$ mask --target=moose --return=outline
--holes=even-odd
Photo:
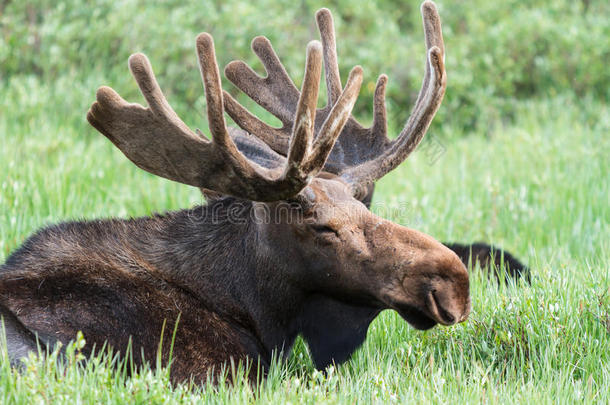
[[[109,87],[101,87],[87,115],[89,123],[112,142],[135,165],[155,175],[201,189],[207,201],[203,206],[136,219],[110,219],[61,223],[40,230],[24,242],[0,268],[0,309],[10,361],[16,366],[27,353],[70,341],[81,330],[86,339],[85,354],[106,346],[125,354],[132,347],[137,366],[156,357],[159,351],[164,362],[169,362],[172,337],[171,380],[177,382],[193,379],[199,382],[217,374],[231,361],[253,361],[266,371],[276,350],[287,354],[298,335],[305,339],[317,368],[346,361],[365,339],[369,325],[383,309],[393,309],[413,327],[421,330],[464,322],[471,309],[468,273],[462,257],[431,237],[374,215],[369,208],[375,182],[403,162],[421,141],[441,103],[447,85],[440,19],[434,4],[427,0],[421,7],[427,51],[423,83],[413,111],[400,134],[392,140],[387,135],[385,99],[386,75],[380,75],[375,88],[372,127],[364,128],[350,115],[362,83],[362,67],[353,67],[343,88],[338,67],[332,14],[325,8],[315,14],[322,41],[311,41],[307,46],[304,79],[299,92],[266,38],[257,36],[251,44],[268,74],[262,78],[243,62],[233,61],[225,68],[225,77],[284,124],[275,129],[253,115],[222,88],[212,36],[202,32],[195,41],[205,92],[211,140],[199,131],[192,131],[176,114],[161,91],[146,55],[133,54],[128,65],[149,107],[128,103]],[[324,108],[316,109],[323,64],[329,103]],[[241,128],[226,127],[225,111]]]

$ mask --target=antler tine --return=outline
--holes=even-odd
[[[385,95],[388,78],[384,73],[378,78],[374,94],[373,117],[373,123],[370,130],[372,134],[378,134],[376,135],[385,137],[387,134],[387,112],[385,100]]]
[[[262,35],[253,39],[251,47],[262,63],[267,73],[265,78],[260,77],[244,61],[232,61],[225,68],[225,74],[229,80],[256,102],[279,119],[284,125],[281,131],[266,124],[253,115],[230,95],[224,94],[228,101],[226,107],[228,113],[243,129],[260,137],[265,140],[270,139],[269,145],[276,150],[274,143],[266,132],[270,133],[277,137],[284,138],[294,115],[294,107],[299,96],[299,92],[290,78],[268,39]],[[337,59],[334,26],[331,12],[324,7],[315,14],[321,38],[328,96],[328,110],[334,105],[340,96],[342,89]],[[281,144],[287,146],[285,140],[281,140]],[[285,149],[278,152],[286,153]]]
[[[244,62],[239,60],[230,62],[225,68],[225,76],[251,98],[268,111],[278,118],[284,125],[290,128],[295,111],[295,107],[299,98],[299,91],[291,80],[268,39],[263,36],[258,36],[252,40],[251,47],[253,51],[260,59],[268,75],[263,78],[257,74]]]
[[[285,125],[291,126],[295,111],[294,107],[299,97],[299,91],[290,78],[279,58],[273,48],[269,40],[263,36],[257,36],[252,41],[251,48],[261,61],[267,74],[266,81],[270,86],[271,91],[267,94],[256,91],[256,89],[252,89],[259,99],[263,107],[273,114]],[[261,97],[262,93],[271,97]]]
[[[421,9],[423,20],[426,49],[429,51],[434,47],[439,47],[444,62],[444,52],[445,52],[442,34],[440,18],[436,10],[435,4],[431,1],[427,1],[422,4]],[[422,100],[425,94],[424,89],[426,89],[430,81],[431,67],[429,63],[426,63],[425,68],[425,73],[421,88],[416,101],[414,109],[414,112],[421,106]]]
[[[341,83],[337,57],[335,35],[333,18],[331,12],[326,8],[322,8],[316,12],[316,19],[322,42],[324,54],[324,64],[326,76],[326,80],[328,99],[328,105],[333,106],[338,99],[341,93]]]
[[[441,29],[440,18],[433,2],[425,1],[421,8],[427,48],[426,71],[414,109],[405,126],[395,141],[384,151],[375,158],[344,172],[341,176],[352,184],[356,195],[367,186],[382,177],[405,160],[421,141],[439,107],[445,92],[446,84],[446,76],[444,66],[444,48]]]
[[[232,61],[225,67],[225,74],[229,80],[256,102],[279,119],[283,123],[283,128],[274,128],[263,122],[252,114],[228,93],[224,93],[226,111],[241,128],[263,140],[275,151],[286,156],[289,145],[289,131],[299,93],[267,38],[260,36],[252,40],[252,48],[263,64],[267,73],[265,78],[259,77],[244,61]],[[321,111],[323,120],[340,97],[342,90],[337,59],[333,20],[330,11],[326,9],[322,9],[317,12],[316,17],[321,37],[328,97],[327,106]]]
[[[442,35],[440,18],[435,5],[432,1],[425,1],[421,7],[427,52],[427,60],[424,79],[414,109],[405,126],[399,135],[395,143],[395,147],[399,164],[416,148],[423,138],[444,96],[446,85],[446,75],[444,67],[444,44]]]
[[[336,47],[334,23],[331,11],[325,7],[316,12],[316,19],[323,46],[328,100],[328,106],[334,105],[341,92],[341,82]],[[369,130],[364,130],[353,118],[351,129],[364,135],[370,145],[376,141],[383,145],[387,139],[387,122],[385,100],[385,90],[387,82],[387,76],[383,74],[379,76],[377,83],[374,96],[373,115],[373,124]],[[375,141],[371,138],[377,138]],[[357,134],[354,138],[358,138]]]
[[[128,60],[128,66],[138,85],[142,94],[145,98],[151,110],[156,113],[162,115],[169,115],[173,118],[177,116],[167,101],[161,90],[155,77],[149,59],[143,54],[137,53],[130,56]]]
[[[354,105],[357,99],[361,85],[363,76],[362,67],[356,66],[351,71],[344,90],[340,93],[336,102],[324,122],[319,132],[314,149],[306,165],[306,170],[314,170],[308,167],[317,167],[321,170],[324,164],[343,128],[349,118]]]
[[[242,129],[251,134],[254,134],[276,152],[285,156],[289,148],[290,138],[287,125],[280,128],[274,128],[262,121],[251,113],[227,92],[223,90],[223,97],[225,104],[225,110],[229,115]]]
[[[322,169],[334,145],[349,117],[357,99],[362,81],[362,68],[358,66],[354,67],[351,72],[344,90],[340,93],[337,101],[326,118],[319,132],[314,145],[310,148],[315,122],[316,107],[321,71],[321,44],[317,41],[312,41],[308,47],[307,67],[295,118],[292,141],[288,156],[289,161],[286,166],[285,175],[289,177],[299,176],[310,179],[317,175]]]
[[[201,33],[196,40],[196,45],[200,70],[205,90],[209,128],[211,132],[214,143],[219,146],[225,146],[236,148],[228,134],[224,117],[224,111],[221,82],[218,66],[217,65],[213,39],[209,33]]]
[[[312,41],[307,48],[307,53],[305,73],[301,93],[295,114],[290,147],[288,154],[288,163],[285,168],[289,172],[296,168],[302,169],[302,163],[310,151],[313,138],[313,134],[321,71],[320,44],[316,41]]]

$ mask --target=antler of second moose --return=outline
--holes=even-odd
[[[386,136],[384,93],[386,77],[380,76],[375,94],[373,127],[363,129],[350,115],[362,81],[362,68],[354,67],[342,89],[337,64],[332,16],[325,8],[316,13],[322,40],[309,43],[301,92],[293,85],[266,38],[255,38],[252,46],[266,68],[268,76],[262,79],[241,61],[226,66],[227,78],[283,122],[283,128],[272,128],[257,119],[222,89],[211,35],[200,34],[195,42],[205,89],[211,141],[189,129],[173,111],[159,88],[147,58],[139,53],[129,58],[129,66],[149,106],[127,103],[112,89],[102,86],[86,118],[138,167],[159,176],[201,188],[209,201],[206,206],[138,219],[63,223],[40,230],[11,255],[0,270],[0,313],[4,319],[9,355],[15,364],[39,342],[48,346],[72,340],[80,329],[87,340],[87,350],[106,344],[123,353],[132,346],[136,363],[154,359],[163,336],[162,358],[168,361],[172,330],[176,328],[171,367],[171,379],[205,381],[210,373],[218,373],[228,362],[249,359],[268,367],[274,350],[288,352],[296,337],[301,334],[307,342],[317,368],[345,361],[364,340],[370,323],[382,309],[394,309],[416,329],[428,329],[437,324],[450,325],[463,321],[470,312],[469,283],[466,267],[455,253],[431,237],[380,218],[369,211],[362,201],[370,197],[373,183],[405,160],[421,141],[443,97],[446,84],[443,43],[439,16],[432,2],[421,5],[427,49],[424,81],[412,114],[395,141]],[[316,111],[322,62],[326,73],[329,105]],[[225,127],[225,109],[244,130]]]

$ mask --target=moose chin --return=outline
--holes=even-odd
[[[287,352],[299,334],[307,341],[317,368],[345,361],[364,342],[369,324],[383,309],[395,309],[413,328],[425,330],[438,324],[450,326],[465,320],[470,313],[469,276],[464,263],[452,250],[427,235],[375,216],[367,207],[375,182],[403,162],[421,141],[444,97],[446,80],[440,19],[432,1],[422,5],[426,50],[424,80],[412,113],[400,134],[390,139],[387,133],[385,101],[386,75],[380,75],[375,89],[372,127],[364,128],[350,115],[362,83],[363,69],[354,66],[343,88],[339,77],[332,14],[325,8],[315,14],[322,39],[308,44],[302,88],[298,91],[266,38],[257,36],[251,44],[267,72],[263,78],[239,60],[225,67],[225,77],[281,121],[282,128],[269,127],[222,90],[212,37],[205,32],[196,38],[196,49],[206,95],[210,139],[182,122],[163,95],[147,58],[141,54],[131,55],[128,66],[149,106],[129,103],[109,87],[101,87],[87,115],[89,123],[112,142],[135,165],[155,175],[201,189],[208,202],[204,206],[137,219],[112,219],[63,223],[42,229],[25,241],[0,268],[0,314],[4,320],[9,357],[14,364],[39,345],[51,348],[58,342],[67,343],[81,330],[87,341],[85,352],[108,346],[123,354],[132,346],[136,365],[155,359],[162,340],[161,357],[166,365],[170,355],[169,343],[175,330],[170,378],[176,382],[192,379],[201,383],[231,361],[249,360],[266,370],[276,349]],[[325,72],[328,104],[317,110],[322,64]],[[241,128],[228,128],[223,113],[227,112]],[[298,222],[286,217],[285,205],[298,214]]]

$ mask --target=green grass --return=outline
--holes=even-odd
[[[129,378],[107,353],[80,365],[77,345],[72,347],[67,366],[59,364],[56,358],[32,359],[23,375],[10,370],[5,357],[0,357],[0,403],[157,403],[161,402],[262,403],[405,403],[486,402],[515,403],[610,402],[610,105],[603,87],[608,46],[597,41],[595,69],[576,68],[579,87],[593,82],[594,91],[572,89],[560,55],[572,46],[552,48],[554,57],[530,66],[535,74],[552,83],[528,96],[521,93],[501,98],[513,68],[507,60],[503,71],[484,75],[489,82],[499,76],[497,85],[483,84],[476,59],[454,59],[449,74],[448,105],[440,112],[430,134],[445,150],[436,161],[423,149],[380,182],[372,209],[381,215],[429,234],[442,241],[486,241],[502,246],[528,262],[532,270],[532,286],[497,286],[474,271],[471,281],[473,312],[467,322],[450,328],[437,327],[425,333],[414,330],[396,314],[387,310],[372,324],[366,342],[350,361],[323,374],[314,370],[305,344],[299,340],[288,362],[274,364],[266,382],[252,387],[237,376],[236,384],[170,387],[167,370],[144,370]],[[176,21],[189,16],[189,30],[202,25],[197,16],[172,3],[170,23],[163,24],[164,13],[152,8],[125,33],[121,22],[141,6],[130,0],[121,15],[111,1],[92,11],[90,19],[78,17],[88,10],[71,8],[72,23],[64,25],[64,11],[58,7],[39,25],[23,26],[16,11],[0,16],[0,60],[7,71],[0,70],[0,263],[36,229],[60,221],[83,218],[139,216],[161,211],[185,208],[203,202],[198,190],[157,178],[138,169],[85,122],[85,114],[99,84],[110,84],[137,102],[136,87],[126,71],[124,53],[141,49],[141,43],[160,40],[166,48],[156,47],[154,63],[177,111],[191,127],[205,128],[201,90],[194,68],[191,31],[178,41]],[[244,7],[206,15],[227,44],[235,41],[232,57],[244,57],[250,32],[259,30],[254,16],[235,32],[225,29],[221,19],[255,12]],[[476,46],[462,48],[458,36],[471,37],[460,23],[460,6],[447,2],[446,40],[455,54],[477,55]],[[469,44],[485,41],[485,49],[494,49],[497,40],[519,46],[525,42],[512,39],[512,24],[504,23],[493,39],[471,38]],[[401,81],[389,106],[393,123],[406,117]],[[548,31],[556,32],[552,11],[532,8],[527,15],[544,20]],[[455,116],[463,102],[477,118],[476,125],[466,126]],[[378,56],[344,46],[342,56],[380,61]],[[43,44],[40,55],[34,54],[27,37],[39,27]],[[398,22],[380,28],[376,22],[369,30],[386,30],[394,35]],[[48,35],[61,42],[57,49],[43,47]],[[589,36],[587,24],[576,26],[577,38]],[[469,21],[482,21],[474,7],[466,11]],[[608,28],[607,22],[591,32],[603,39]],[[107,7],[113,16],[100,22],[95,17]],[[596,22],[604,13],[590,13],[581,18]],[[305,21],[303,31],[294,32],[294,38],[309,37]],[[486,98],[471,97],[473,87],[481,95],[493,88]],[[166,49],[177,54],[164,61],[161,56]],[[489,28],[475,25],[469,29],[485,33]],[[348,17],[338,29],[351,30]],[[573,36],[566,30],[560,30],[566,42]],[[529,72],[519,70],[518,84]],[[348,9],[349,2],[338,1],[338,7]],[[605,7],[602,2],[593,2],[593,9]],[[498,15],[492,20],[503,21],[510,16]],[[54,2],[40,2],[46,7],[55,8]],[[106,54],[116,47],[121,55]],[[359,104],[359,111],[368,110],[367,104]],[[375,80],[368,69],[366,80]],[[97,42],[99,31],[107,35]],[[394,3],[387,1],[389,15]],[[179,95],[190,100],[181,104]]]
[[[298,343],[289,362],[275,365],[268,380],[257,388],[238,381],[234,386],[170,388],[166,371],[144,371],[131,379],[113,371],[109,360],[97,359],[84,366],[73,365],[59,370],[54,362],[33,361],[23,376],[0,366],[0,397],[4,402],[133,401],[320,402],[457,401],[539,402],[608,401],[610,389],[610,236],[608,107],[591,102],[559,97],[551,100],[522,102],[516,123],[494,129],[485,137],[479,134],[442,142],[446,150],[433,165],[425,152],[417,153],[380,183],[373,208],[398,222],[425,231],[440,240],[467,241],[486,240],[508,248],[531,265],[533,277],[532,286],[498,287],[475,273],[472,282],[473,313],[467,322],[451,328],[439,327],[425,333],[413,330],[393,312],[385,311],[372,325],[366,342],[352,360],[325,375],[314,371],[304,343]],[[12,86],[2,103],[0,169],[0,261],[32,232],[43,225],[72,218],[145,215],[152,212],[183,208],[202,201],[197,191],[149,175],[131,165],[112,145],[85,125],[77,113],[62,111],[62,103],[48,105],[43,87],[24,92]]]

